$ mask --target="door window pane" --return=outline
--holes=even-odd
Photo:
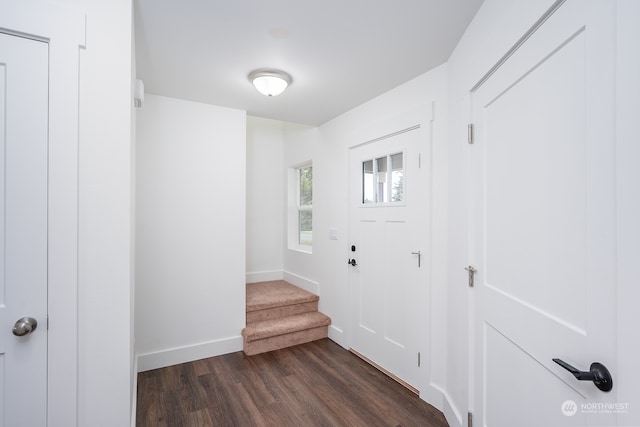
[[[388,190],[387,167],[387,156],[380,158],[376,159],[377,174],[378,192],[377,203],[383,203],[388,201]]]
[[[404,156],[402,152],[380,157],[362,162],[362,198],[361,200],[363,204],[373,204],[396,203],[404,201]]]
[[[373,168],[373,160],[363,162],[363,174],[362,191],[363,189],[362,203],[365,204],[375,203],[374,181]]]
[[[398,153],[391,156],[391,179],[392,183],[391,196],[391,202],[402,202],[404,199],[404,180],[403,157],[403,153]]]

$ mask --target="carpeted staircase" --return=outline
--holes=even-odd
[[[318,311],[318,296],[304,290],[282,280],[274,281],[246,284],[246,328],[241,332],[244,339],[243,351],[249,356],[296,345],[327,337],[331,319]]]

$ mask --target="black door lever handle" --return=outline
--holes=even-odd
[[[598,362],[591,363],[590,371],[581,371],[560,359],[554,357],[553,361],[574,375],[576,379],[584,381],[593,381],[597,388],[603,391],[607,392],[611,391],[613,387],[613,383],[611,375],[607,368],[602,364]]]

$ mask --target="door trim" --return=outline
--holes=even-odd
[[[551,16],[564,4],[566,0],[556,0],[549,8],[513,46],[490,68],[470,90],[473,94],[483,84],[505,63]]]
[[[432,228],[433,206],[433,187],[434,171],[432,163],[434,140],[435,105],[436,101],[432,100],[386,118],[372,125],[358,129],[349,136],[352,142],[346,145],[348,164],[348,177],[351,178],[351,158],[354,151],[367,145],[415,130],[421,130],[426,133],[425,149],[421,164],[423,168],[427,168],[426,175],[426,188],[428,192],[426,211],[427,216],[425,226],[429,241],[424,245],[428,256],[422,259],[422,266],[428,271],[425,284],[429,307],[432,303],[431,298],[433,275],[431,267],[433,252],[433,232]],[[346,344],[345,348],[402,384],[407,386],[412,391],[417,391],[421,399],[441,410],[444,393],[437,385],[432,382],[431,363],[431,351],[425,351],[421,353],[421,370],[418,380],[414,386],[409,385],[359,353],[352,348],[354,329],[352,318],[354,312],[351,303],[354,299],[352,277],[347,273],[348,295],[347,323],[345,329]],[[432,320],[431,315],[423,315],[423,326],[424,332],[419,340],[421,348],[430,349],[432,340]],[[348,219],[348,242],[353,242],[351,220],[353,207],[351,201],[354,196],[349,185],[347,215]],[[347,247],[345,257],[351,255]]]
[[[47,421],[50,426],[60,425],[77,426],[78,392],[78,196],[79,50],[85,47],[85,17],[84,13],[38,0],[23,2],[0,0],[0,32],[47,42],[49,46],[49,83],[48,128],[49,136],[48,245],[48,363]]]

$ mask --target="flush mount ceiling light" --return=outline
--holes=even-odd
[[[271,69],[260,69],[252,71],[249,75],[249,79],[259,92],[267,96],[275,96],[280,94],[285,90],[292,80],[290,75],[283,71]]]

